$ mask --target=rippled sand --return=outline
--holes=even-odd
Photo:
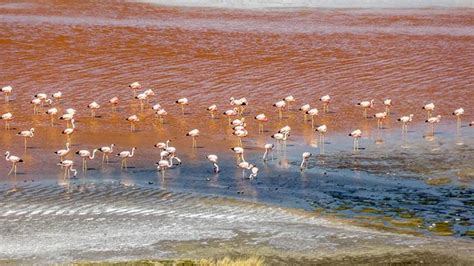
[[[163,258],[217,256],[223,255],[218,242],[239,254],[254,254],[250,250],[271,257],[280,252],[293,259],[305,255],[314,260],[334,253],[335,257],[389,254],[413,254],[410,250],[452,256],[439,248],[448,244],[465,250],[472,247],[472,193],[474,132],[465,123],[474,119],[473,98],[474,84],[472,10],[349,10],[249,11],[162,7],[135,3],[114,3],[24,2],[17,4],[0,4],[0,84],[15,87],[10,103],[0,102],[0,111],[14,113],[13,131],[0,131],[1,150],[9,150],[25,159],[17,177],[4,178],[0,188],[1,258],[36,261],[114,260],[157,257]],[[61,89],[65,96],[56,106],[62,109],[72,107],[78,110],[77,130],[72,139],[72,150],[90,149],[115,143],[118,151],[138,147],[136,157],[129,161],[130,169],[123,173],[114,157],[110,165],[102,165],[97,161],[89,162],[90,171],[73,180],[64,180],[54,151],[64,147],[63,120],[50,127],[46,114],[34,115],[29,102],[37,92],[51,93]],[[220,112],[229,108],[229,96],[246,96],[250,103],[246,111],[249,120],[261,111],[271,117],[264,134],[257,135],[257,124],[248,120],[251,135],[244,141],[249,161],[256,162],[261,170],[257,181],[242,180],[229,148],[237,144],[223,116],[211,122],[204,108],[216,102]],[[388,229],[390,223],[403,223],[399,213],[421,220],[403,232],[416,235],[427,234],[431,223],[449,222],[449,230],[433,233],[465,238],[410,237],[347,225],[347,220],[337,223],[314,215],[323,208],[326,212],[347,215],[354,221],[375,219],[369,215],[381,213],[383,221],[369,222],[370,227]],[[298,166],[302,151],[320,152],[315,135],[296,109],[305,102],[320,108],[319,97],[328,93],[333,99],[329,114],[318,117],[316,122],[329,125],[325,155],[311,159],[309,171],[300,174]],[[162,177],[153,167],[158,155],[152,144],[171,138],[185,164]],[[138,81],[158,94],[149,103],[159,102],[170,113],[163,125],[154,120],[150,106],[142,113],[127,84]],[[262,146],[274,131],[287,124],[294,129],[286,150],[275,154],[275,161],[261,164]],[[354,106],[356,102],[373,98],[377,99],[376,108],[369,113],[383,110],[381,99],[392,98],[395,106],[384,130],[376,130],[376,120],[362,118],[362,110]],[[430,101],[436,102],[436,113],[443,116],[434,139],[423,137],[427,131],[421,106]],[[298,100],[280,122],[272,103],[290,94]],[[364,130],[363,152],[353,155],[347,133],[356,127]],[[402,142],[396,117],[415,112],[407,142]],[[26,152],[15,132],[32,126],[38,129]],[[215,176],[204,156],[210,153],[218,153],[224,172]],[[191,149],[191,140],[183,135],[193,127],[201,130],[197,149]],[[141,118],[137,132],[131,134],[125,117],[137,113]],[[183,117],[173,102],[180,97],[188,97],[190,102]],[[467,110],[459,129],[451,112],[461,106]],[[103,105],[93,120],[86,106],[94,100]],[[118,96],[121,102],[116,113],[105,103],[113,96]],[[430,178],[447,178],[449,183],[441,186],[430,185]],[[208,195],[215,195],[243,199],[245,203]],[[309,212],[300,213],[283,207],[302,208]],[[10,165],[1,160],[2,176]],[[460,260],[471,259],[469,249]],[[71,153],[76,163],[80,170],[80,159]],[[210,248],[196,249],[205,242]]]

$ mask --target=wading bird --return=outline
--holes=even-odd
[[[228,117],[228,121],[230,125],[231,122],[231,117],[239,115],[238,114],[238,109],[236,108],[231,109],[227,110],[222,114]]]
[[[71,120],[72,127],[70,128],[66,128],[66,129],[62,131],[62,134],[66,135],[67,139],[67,140],[69,143],[71,139],[71,135],[74,133],[75,127],[75,121],[76,120],[72,119]]]
[[[215,173],[219,173],[219,167],[217,163],[218,158],[217,155],[211,154],[207,156],[207,159],[213,164],[214,170]]]
[[[91,114],[92,118],[95,118],[96,116],[96,109],[97,111],[100,107],[100,105],[96,102],[94,101],[87,106],[90,110],[91,108]]]
[[[359,129],[357,129],[353,131],[348,135],[351,136],[353,139],[353,149],[354,151],[358,151],[359,149],[359,139],[360,139],[362,135],[362,131]]]
[[[95,154],[98,150],[99,149],[94,149],[91,156],[91,152],[87,150],[80,150],[75,153],[80,156],[82,159],[82,168],[83,172],[88,170],[87,165],[87,159],[93,160],[95,158]]]
[[[214,119],[214,115],[216,111],[217,113],[217,105],[215,104],[210,105],[209,108],[208,106],[206,110],[210,113],[211,117],[211,119]]]
[[[378,129],[384,128],[383,127],[383,122],[386,118],[387,117],[387,113],[386,111],[384,112],[380,112],[375,114],[374,116],[377,120],[377,125]]]
[[[326,132],[327,132],[327,126],[325,125],[321,125],[316,128],[316,130],[319,134],[319,141],[320,145],[323,145],[324,144],[324,140]]]
[[[401,122],[402,122],[402,133],[404,133],[406,134],[408,130],[408,123],[412,122],[413,116],[415,115],[411,114],[410,115],[401,117],[397,120]]]
[[[38,98],[36,98],[30,101],[30,102],[33,106],[33,113],[35,114],[39,113],[39,107],[42,102],[42,100]]]
[[[12,163],[12,167],[8,174],[7,173],[8,177],[13,171],[15,176],[16,176],[17,172],[17,163],[22,162],[24,161],[20,158],[16,156],[10,155],[10,152],[8,151],[6,151],[5,156],[5,160]]]
[[[49,109],[45,112],[50,116],[51,126],[55,125],[54,124],[54,118],[57,114],[58,113],[58,109],[54,107]]]
[[[283,99],[286,102],[287,106],[287,110],[290,111],[291,109],[290,104],[293,102],[295,102],[295,98],[291,95],[288,96]]]
[[[184,114],[184,108],[186,104],[187,106],[189,102],[187,98],[182,98],[178,99],[175,103],[179,105],[180,105],[181,109],[181,112],[183,116]]]
[[[12,86],[5,86],[1,88],[1,92],[4,93],[5,97],[5,101],[7,101],[8,103],[9,99],[9,96],[12,92],[13,89]]]
[[[112,107],[112,111],[115,112],[116,110],[116,106],[117,106],[119,102],[119,98],[117,97],[113,97],[109,100],[109,104],[110,103]]]
[[[457,123],[458,127],[460,126],[461,122],[461,117],[464,113],[464,109],[463,108],[459,108],[455,110],[453,111],[455,112],[451,113],[457,117]]]
[[[328,113],[329,111],[329,104],[331,100],[330,96],[329,95],[325,95],[321,97],[320,100],[323,104],[323,113]]]
[[[259,114],[255,116],[255,120],[257,120],[259,125],[259,133],[263,133],[264,129],[262,128],[264,128],[263,123],[267,122],[268,120],[268,119],[265,115],[265,114],[261,113],[263,114]]]
[[[52,95],[52,99],[53,98],[58,101],[63,97],[61,96],[63,96],[61,91],[56,91],[58,92],[54,92]]]
[[[304,120],[306,123],[307,119],[307,113],[311,108],[309,104],[305,104],[299,108],[299,111],[303,112],[304,116]]]
[[[238,167],[242,169],[242,178],[245,178],[245,171],[248,170],[250,170],[255,166],[245,161],[238,163]]]
[[[102,164],[105,160],[107,164],[109,161],[109,155],[112,154],[113,150],[113,148],[115,145],[116,144],[112,144],[109,146],[104,146],[97,149],[99,151],[103,153],[102,160]]]
[[[363,114],[364,118],[367,118],[367,111],[369,108],[373,108],[374,106],[374,102],[375,102],[373,98],[372,100],[368,101],[364,101],[357,103],[357,105],[362,107],[363,109]]]
[[[132,158],[134,155],[134,153],[137,148],[135,147],[133,147],[131,151],[123,151],[117,154],[118,157],[121,158],[121,169],[125,168],[126,170],[127,168],[127,160],[128,158]]]
[[[16,134],[19,136],[25,137],[24,138],[24,146],[26,150],[27,147],[27,138],[32,138],[34,135],[35,130],[36,129],[32,128],[29,130],[21,131]]]
[[[242,147],[236,146],[238,147],[234,147],[230,149],[236,154],[236,159],[237,163],[245,161],[244,156],[244,148]]]
[[[192,147],[195,148],[197,146],[196,141],[196,137],[198,137],[200,133],[201,132],[197,129],[194,129],[190,131],[185,135],[187,136],[191,136],[192,138]]]
[[[392,105],[392,100],[390,99],[385,99],[383,102],[385,106],[385,111],[388,116],[390,113],[390,109]]]
[[[251,179],[252,179],[256,178],[259,170],[257,167],[254,166],[250,169],[251,173],[248,178]]]
[[[157,167],[158,170],[161,171],[163,177],[164,177],[166,169],[171,168],[172,166],[172,164],[167,160],[164,159],[160,160],[160,161],[156,163]]]
[[[309,158],[313,155],[309,152],[303,152],[302,155],[302,161],[300,165],[300,170],[302,171],[309,166],[308,165]]]
[[[60,161],[63,161],[65,156],[70,152],[70,144],[68,141],[66,144],[66,149],[62,149],[58,150],[55,152],[54,153],[58,155],[60,157]]]
[[[273,152],[274,144],[266,144],[264,145],[265,151],[263,155],[263,161],[265,162],[267,159],[268,154],[271,154],[271,160],[273,160]]]
[[[74,172],[73,178],[74,177],[77,175],[77,170],[73,168],[74,164],[75,163],[71,160],[64,160],[57,164],[57,165],[61,166],[61,168],[65,167],[64,178],[70,178],[70,173],[71,171]]]
[[[160,123],[163,123],[164,122],[164,118],[167,114],[167,111],[164,109],[160,109],[155,112],[155,116],[158,118]]]
[[[136,91],[142,88],[141,84],[138,82],[134,82],[130,84],[129,87],[129,88],[133,90],[133,97],[137,96],[136,95]]]
[[[2,116],[0,118],[1,119],[5,121],[5,130],[10,130],[10,122],[12,121],[13,117],[12,113],[8,112],[9,113],[2,114]]]
[[[314,108],[311,109],[306,112],[309,116],[310,115],[311,119],[311,123],[313,129],[314,127],[314,116],[317,116],[319,114],[318,109]]]
[[[135,98],[135,99],[139,100],[140,104],[140,111],[143,112],[144,106],[144,101],[147,101],[148,99],[148,95],[144,93],[142,93],[138,94]]]
[[[441,115],[438,115],[434,117],[430,117],[429,119],[425,120],[425,122],[430,124],[431,126],[431,135],[434,135],[434,125],[435,123],[439,123],[441,118]]]
[[[282,118],[282,111],[285,107],[286,106],[286,102],[284,100],[280,100],[282,101],[279,101],[273,104],[274,107],[278,108],[279,116],[280,121]]]
[[[131,132],[134,132],[135,130],[135,123],[139,122],[140,120],[137,115],[132,115],[125,119],[130,123],[130,128]]]
[[[428,119],[431,118],[432,114],[433,111],[435,107],[434,103],[429,103],[425,105],[422,108],[422,109],[427,111],[428,115]]]

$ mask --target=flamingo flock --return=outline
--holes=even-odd
[[[55,126],[55,119],[66,121],[66,128],[60,132],[66,136],[65,149],[60,149],[54,152],[59,158],[57,165],[64,169],[64,178],[71,178],[71,172],[76,176],[78,172],[74,167],[74,161],[66,158],[71,152],[72,135],[76,128],[76,110],[72,108],[65,109],[63,114],[59,116],[61,108],[52,105],[61,101],[63,97],[62,92],[58,91],[51,94],[50,99],[46,93],[37,93],[30,102],[33,106],[33,114],[38,115],[44,106],[51,106],[44,113],[49,116],[49,122],[51,126]],[[230,150],[236,155],[236,167],[242,170],[242,178],[253,179],[257,177],[259,170],[255,163],[247,162],[244,155],[245,150],[242,139],[247,137],[250,133],[247,127],[245,107],[249,104],[247,98],[237,98],[231,97],[229,101],[230,108],[221,114],[228,118],[228,126],[233,130],[232,135],[236,137],[236,145]],[[170,146],[171,139],[164,142],[158,142],[153,146],[159,150],[159,160],[155,164],[158,171],[165,175],[166,170],[182,165],[182,161],[177,155],[177,148]],[[286,149],[286,142],[292,130],[291,126],[287,125],[270,135],[276,142],[263,144],[264,153],[262,157],[263,163],[273,159],[274,150]],[[319,144],[324,151],[325,135],[329,132],[326,124],[316,125],[316,118],[319,114],[319,110],[309,104],[304,104],[298,109],[303,115],[303,122],[307,123],[309,115],[312,129],[319,137]],[[102,153],[102,163],[108,164],[110,155],[114,153],[115,143],[90,150],[84,149],[78,150],[74,153],[82,159],[82,172],[88,171],[87,161],[94,160],[97,152]],[[144,87],[136,81],[127,86],[133,91],[133,99],[138,100],[141,113],[155,94],[153,90],[149,89],[139,92]],[[290,106],[297,101],[294,96],[290,95],[272,104],[277,109],[279,121],[283,120],[283,113],[292,111]],[[435,108],[434,102],[421,106],[427,113],[426,123],[430,125],[430,132],[434,136],[434,125],[441,122],[441,115],[433,115]],[[382,130],[385,120],[390,116],[392,105],[392,99],[385,99],[383,102],[384,110],[373,115],[377,122],[377,128]],[[137,151],[137,146],[130,149],[121,151],[115,154],[121,162],[121,170],[128,169],[127,161],[134,157]],[[17,174],[17,164],[23,162],[22,158],[12,155],[6,150],[4,159],[13,165],[7,175]],[[259,113],[253,117],[258,124],[258,134],[264,134],[264,124],[269,122],[270,118],[264,113]],[[367,113],[369,109],[375,108],[375,99],[359,101],[356,105],[363,108],[363,117],[368,118]],[[355,152],[359,151],[359,141],[363,135],[362,129],[355,129],[349,135],[353,140],[353,148]],[[16,133],[24,139],[24,149],[28,149],[28,139],[35,137],[35,127]],[[413,121],[414,114],[408,114],[397,119],[402,125],[402,134],[406,136],[408,129],[408,124]],[[156,103],[150,106],[156,116],[162,124],[167,112],[160,104]],[[124,119],[130,124],[130,132],[136,132],[136,126],[141,120],[139,114],[133,114]],[[218,154],[209,154],[205,157],[212,165],[214,174],[221,172],[218,162]],[[0,119],[4,121],[4,127],[7,131],[11,129],[11,123],[15,120],[12,112],[1,114]],[[327,94],[318,99],[322,104],[322,115],[329,113],[329,105],[333,99]],[[196,127],[185,134],[192,139],[192,149],[198,148],[197,140],[201,133]],[[308,168],[310,158],[314,155],[310,152],[303,152],[299,170],[303,171]],[[93,119],[101,117],[96,115],[101,106],[96,100],[87,105]],[[186,98],[181,98],[173,102],[181,108],[181,115],[185,115],[185,107],[191,102]],[[206,108],[211,120],[215,120],[219,107],[215,104],[211,104]],[[14,90],[12,86],[6,86],[1,89],[7,103]],[[458,108],[451,113],[456,117],[459,128],[461,119],[465,112],[463,108]],[[108,102],[112,108],[115,113],[120,102],[118,97],[113,97]],[[474,126],[474,122],[469,123],[470,127]]]

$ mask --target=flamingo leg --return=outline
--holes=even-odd
[[[12,167],[7,175],[9,176],[12,172],[14,169],[14,165],[15,165],[13,162]]]
[[[27,147],[27,140],[25,136],[24,141],[24,146],[26,150]]]
[[[17,173],[17,166],[15,162],[14,164],[14,174],[16,177]]]
[[[311,123],[313,129],[314,127],[314,116],[311,116]]]

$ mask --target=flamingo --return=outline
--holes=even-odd
[[[255,116],[255,120],[257,120],[259,124],[259,133],[263,133],[264,129],[263,128],[263,123],[264,123],[268,121],[268,118],[264,115],[266,114],[260,113],[262,114],[259,114]]]
[[[309,152],[303,152],[302,155],[302,161],[300,165],[300,170],[302,171],[309,166],[308,165],[309,158],[313,155]]]
[[[234,147],[230,149],[237,155],[236,159],[238,164],[241,161],[245,161],[244,156],[244,148],[242,147],[236,146],[238,147]]]
[[[5,130],[9,130],[10,128],[10,122],[12,121],[13,117],[12,113],[8,112],[4,114],[2,114],[2,116],[0,118],[1,119],[5,121]]]
[[[324,142],[325,135],[327,131],[327,126],[323,124],[323,125],[317,127],[316,130],[319,134],[319,141],[321,145],[325,143]]]
[[[211,119],[214,119],[214,114],[217,110],[217,105],[215,104],[210,105],[209,108],[208,106],[206,110],[210,113],[211,117]]]
[[[288,133],[276,133],[272,135],[271,138],[273,138],[277,140],[277,144],[279,144],[280,145],[282,141],[286,141],[288,136]]]
[[[223,114],[228,117],[229,125],[231,122],[231,117],[234,116],[238,115],[238,109],[236,108],[232,108],[234,109],[226,110]]]
[[[112,97],[109,101],[109,102],[112,106],[112,111],[115,112],[116,110],[116,106],[117,106],[119,102],[119,98],[117,97]]]
[[[5,160],[12,163],[12,167],[8,174],[7,173],[8,177],[13,171],[15,176],[16,176],[17,172],[17,163],[22,162],[24,161],[20,158],[16,156],[10,155],[10,152],[8,151],[6,151],[5,156]]]
[[[357,129],[353,131],[348,135],[352,137],[353,137],[354,143],[353,142],[353,147],[354,151],[358,151],[359,149],[359,139],[360,139],[362,135],[362,131],[359,129]]]
[[[71,120],[72,127],[70,128],[66,128],[66,129],[62,131],[62,134],[66,135],[68,143],[70,141],[71,137],[71,136],[74,132],[75,128],[75,121],[76,120],[72,119]]]
[[[121,169],[125,168],[126,170],[127,168],[127,160],[128,158],[132,158],[134,155],[134,153],[137,148],[135,147],[133,147],[131,151],[123,151],[117,154],[117,156],[121,158]]]
[[[135,130],[135,123],[139,122],[140,120],[137,115],[133,115],[126,118],[126,121],[130,122],[131,130],[131,132],[134,132]]]
[[[306,123],[307,119],[307,113],[311,108],[309,104],[306,104],[302,105],[299,109],[299,111],[303,112],[304,116],[304,120]]]
[[[140,101],[140,109],[143,113],[144,104],[144,101],[148,100],[148,95],[145,93],[141,93],[139,94],[134,98],[137,99]]]
[[[29,130],[22,131],[17,133],[18,136],[20,136],[24,137],[24,144],[26,150],[27,147],[27,138],[32,138],[34,135],[35,130],[36,129],[32,128]]]
[[[402,122],[402,133],[404,133],[406,134],[408,130],[408,123],[413,121],[412,120],[414,115],[413,114],[409,114],[411,115],[401,117],[397,120],[401,122]]]
[[[185,135],[187,136],[191,136],[192,138],[192,147],[195,148],[196,146],[196,137],[198,137],[200,133],[201,132],[197,129],[194,129],[190,131]]]
[[[388,116],[390,113],[390,109],[392,105],[392,100],[390,99],[385,99],[383,102],[385,106],[385,111],[387,114]]]
[[[455,110],[453,111],[455,112],[451,113],[457,117],[457,121],[458,127],[460,126],[461,122],[461,117],[464,113],[464,109],[463,108],[459,108]]]
[[[264,162],[267,160],[267,156],[270,152],[272,157],[271,159],[273,160],[273,151],[272,153],[274,146],[274,144],[266,144],[264,145],[265,151],[263,155],[263,160]]]
[[[242,130],[237,130],[232,134],[238,137],[238,144],[242,146],[243,146],[242,142],[242,138],[248,136],[248,131],[244,129],[240,129]]]
[[[157,111],[163,108],[162,107],[159,103],[157,103],[152,106],[152,110],[156,112]]]
[[[212,163],[214,167],[214,171],[215,173],[219,173],[220,170],[218,164],[217,165],[218,156],[213,154],[211,154],[207,156],[207,159]]]
[[[148,89],[143,92],[147,97],[146,101],[147,100],[148,102],[148,100],[151,96],[155,96],[155,94],[153,90],[152,89]]]
[[[331,100],[330,96],[329,95],[325,95],[321,97],[320,100],[323,104],[323,113],[328,113],[329,111],[329,104]]]
[[[290,105],[290,103],[295,102],[295,98],[291,95],[288,96],[282,99],[286,102],[288,111],[290,111],[291,110]]]
[[[158,117],[158,118],[161,124],[162,122],[163,124],[164,119],[164,115],[165,116],[167,115],[167,111],[164,109],[160,109],[155,112],[155,116]]]
[[[383,122],[386,118],[388,114],[386,111],[384,112],[380,112],[375,114],[374,117],[377,118],[377,125],[379,129],[383,127]]]
[[[279,101],[273,104],[273,106],[278,108],[279,114],[279,118],[281,121],[282,117],[282,109],[285,108],[286,104],[287,103],[283,100]]]
[[[175,103],[179,105],[180,105],[181,109],[181,112],[183,116],[184,114],[184,108],[186,104],[187,106],[189,102],[187,98],[182,98],[178,99]]]
[[[54,92],[51,96],[53,96],[51,97],[59,101],[62,97],[63,96],[61,91],[56,91],[58,92]]]
[[[237,106],[237,113],[241,116],[243,115],[244,111],[244,106],[248,105],[248,102],[246,98],[245,97],[238,99],[233,98],[235,97],[231,97],[230,100],[230,104],[233,106]]]
[[[58,113],[58,109],[54,107],[49,109],[46,112],[46,114],[50,115],[51,125],[52,127],[54,124],[54,118],[57,114]]]
[[[428,115],[428,119],[431,118],[432,114],[433,111],[435,107],[434,103],[429,103],[425,105],[421,108],[427,111]]]
[[[251,170],[254,166],[254,165],[249,163],[245,161],[243,161],[238,164],[238,167],[242,169],[242,178],[245,178],[245,170]]]
[[[7,101],[8,103],[9,99],[9,96],[12,92],[13,89],[12,86],[5,86],[1,88],[1,92],[5,94],[5,101]]]
[[[109,160],[109,155],[112,154],[113,150],[113,148],[115,145],[116,144],[112,144],[109,146],[104,146],[96,149],[99,151],[103,153],[102,160],[102,164],[105,160],[108,164]]]
[[[176,156],[176,148],[171,146],[169,146],[169,142],[171,142],[171,140],[167,140],[166,142],[165,151],[169,153],[169,157],[170,163],[174,164],[173,163],[173,159],[175,160],[180,164],[182,163],[181,159]]]
[[[231,122],[231,125],[234,126],[244,126],[245,124],[245,118],[240,118],[242,119],[236,119]]]
[[[42,102],[42,100],[38,98],[36,98],[30,101],[30,102],[33,106],[33,113],[36,114],[39,112],[39,110],[38,112],[39,106]]]
[[[96,102],[94,101],[88,105],[88,108],[91,109],[91,114],[92,118],[95,118],[96,116],[95,112],[100,108],[100,105]]]
[[[431,126],[431,132],[433,136],[434,134],[434,125],[435,123],[439,123],[441,118],[441,115],[437,115],[436,117],[430,117],[429,119],[425,120],[425,122],[430,124]]]
[[[161,171],[161,172],[163,176],[164,177],[166,169],[171,168],[172,166],[172,164],[167,160],[162,159],[161,161],[160,159],[160,161],[156,163],[157,167],[158,170]]]
[[[311,123],[313,129],[314,127],[314,116],[317,116],[319,113],[318,109],[314,108],[313,108],[309,110],[305,113],[311,116]]]
[[[95,154],[98,150],[99,149],[94,149],[91,156],[91,154],[90,151],[86,150],[80,150],[75,153],[81,157],[82,157],[82,168],[83,172],[86,171],[87,171],[87,159],[93,160],[95,158]]]
[[[367,109],[375,107],[374,106],[374,102],[375,102],[373,98],[372,100],[368,101],[364,101],[357,103],[357,105],[362,107],[363,108],[364,108],[363,114],[364,118],[367,118]]]
[[[63,161],[65,156],[70,152],[70,144],[68,141],[66,144],[66,149],[62,149],[58,150],[55,152],[54,153],[58,155],[60,157],[60,161]]]
[[[141,84],[138,82],[134,82],[130,84],[129,83],[129,88],[133,90],[133,97],[137,96],[136,95],[136,90],[138,90],[142,88]]]
[[[67,112],[67,111],[66,109],[66,113],[62,115],[59,119],[61,120],[65,120],[66,122],[66,126],[69,126],[70,121],[72,121],[74,117],[74,113]]]
[[[250,170],[251,170],[251,174],[249,175],[248,179],[252,179],[256,178],[259,170],[257,167],[253,166]]]
[[[34,96],[34,97],[39,99],[42,100],[42,101],[47,99],[47,94],[43,93],[39,93],[35,95]]]
[[[58,165],[62,167],[65,167],[64,178],[70,178],[70,171],[73,171],[74,173],[73,177],[75,177],[77,174],[77,170],[73,168],[74,162],[71,160],[64,160],[57,164]]]

